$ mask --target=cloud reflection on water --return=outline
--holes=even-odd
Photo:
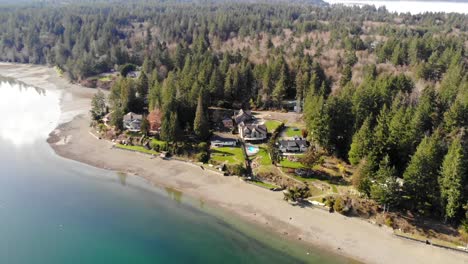
[[[58,92],[48,91],[41,89],[14,82],[0,80],[0,137],[5,140],[9,141],[16,146],[19,146],[31,144],[37,140],[45,140],[50,132],[57,126],[60,115],[59,96]]]

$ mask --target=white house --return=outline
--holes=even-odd
[[[143,115],[138,115],[132,112],[130,112],[123,116],[123,122],[125,129],[126,129],[132,132],[139,132],[141,128],[142,116]]]
[[[246,141],[262,141],[266,139],[267,137],[267,129],[265,125],[255,124],[246,124],[243,122],[241,122],[238,127],[240,136]]]

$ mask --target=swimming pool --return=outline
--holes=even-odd
[[[257,146],[251,145],[246,145],[246,152],[248,156],[251,156],[257,154],[259,152],[259,148]]]

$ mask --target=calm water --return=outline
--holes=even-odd
[[[392,12],[418,14],[428,12],[436,12],[457,13],[468,14],[468,2],[454,2],[432,1],[385,1],[359,0],[323,0],[330,4],[360,5],[373,5],[376,7],[385,6],[388,11]]]
[[[190,200],[177,191],[152,187],[141,179],[94,168],[58,157],[45,142],[47,135],[56,125],[60,117],[59,102],[60,94],[0,80],[0,112],[2,116],[0,130],[0,263],[215,263],[341,263],[342,259],[280,239],[256,227],[252,227],[206,206],[203,202]]]

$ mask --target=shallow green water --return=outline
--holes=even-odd
[[[152,187],[139,178],[94,168],[58,157],[45,142],[48,132],[55,127],[59,118],[59,94],[0,81],[0,112],[3,116],[0,128],[0,263],[221,263],[339,263],[343,260],[322,252],[291,243],[222,213],[215,215],[208,213],[214,211],[202,202],[191,200],[175,190]]]

